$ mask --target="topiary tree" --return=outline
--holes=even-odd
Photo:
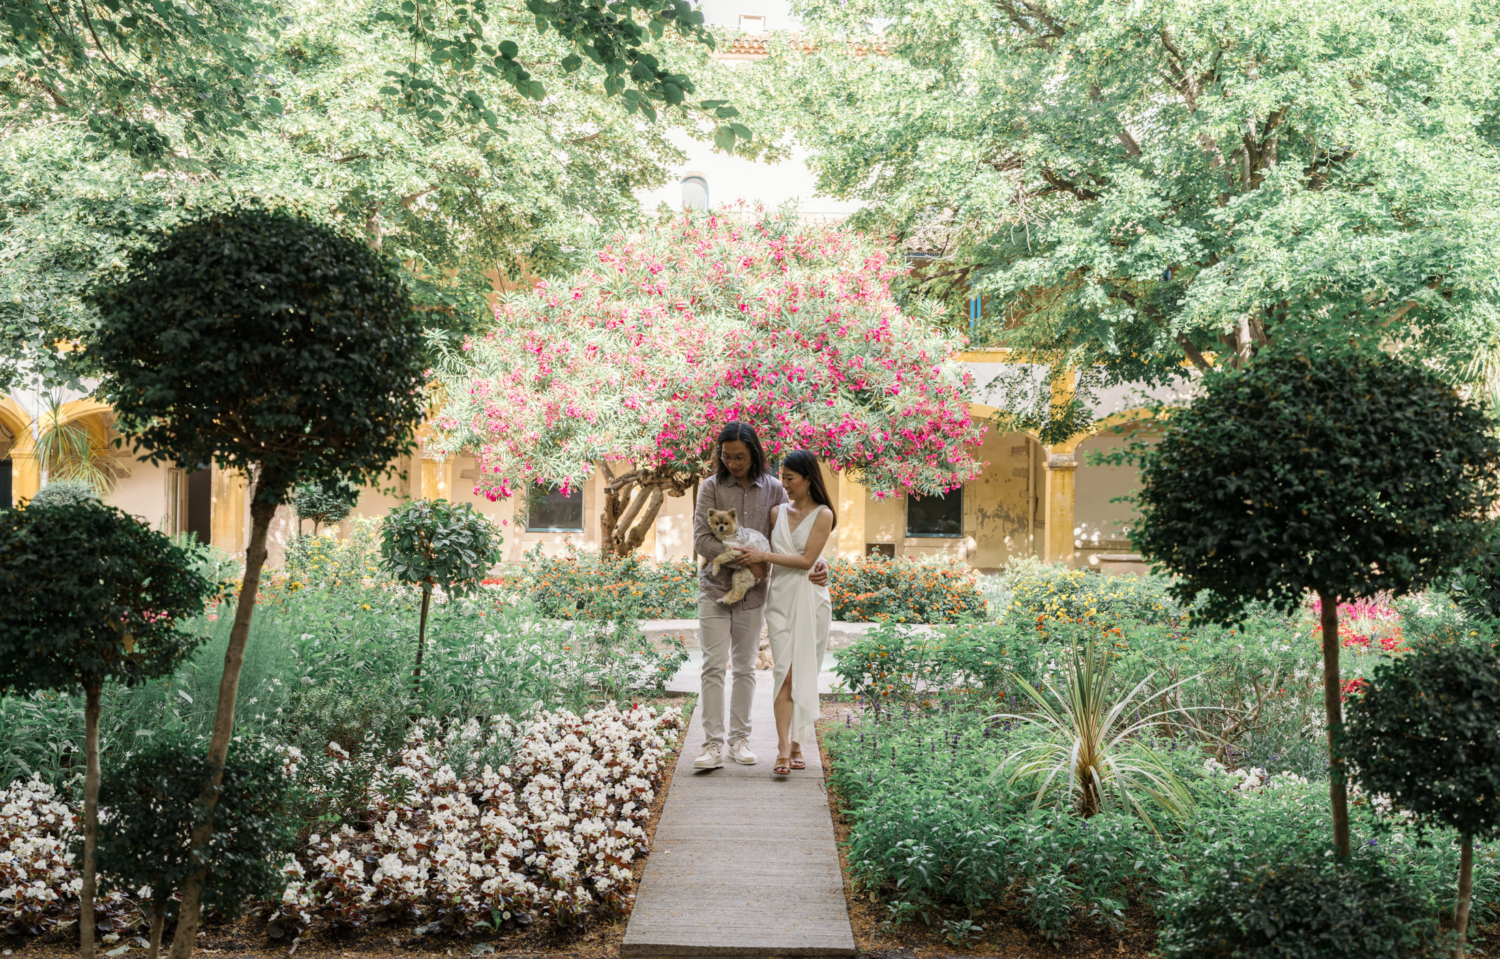
[[[358,500],[359,492],[358,487],[339,477],[306,482],[297,487],[293,500],[293,506],[299,521],[312,520],[314,524],[313,536],[317,536],[318,526],[338,523],[350,514]]]
[[[460,596],[476,588],[500,557],[499,545],[504,541],[492,523],[469,504],[456,504],[441,499],[412,501],[392,509],[382,524],[381,567],[397,579],[420,587],[422,594],[418,646],[413,677],[414,689],[419,687],[425,644],[425,634],[432,590],[439,586],[451,597]]]
[[[50,481],[38,491],[28,502],[28,507],[51,506],[84,503],[100,504],[102,500],[92,484],[83,480],[64,479]]]
[[[1458,940],[1454,956],[1462,959],[1471,899],[1474,838],[1500,838],[1500,653],[1488,646],[1429,646],[1389,663],[1381,664],[1359,694],[1351,700],[1343,738],[1344,755],[1353,765],[1353,775],[1367,792],[1384,795],[1427,822],[1454,828],[1461,836],[1461,851],[1455,924]]]
[[[1233,850],[1199,868],[1184,891],[1167,901],[1158,943],[1164,959],[1402,959],[1419,953],[1437,934],[1437,925],[1421,897],[1372,858],[1329,858],[1324,850],[1282,845],[1248,855]]]
[[[1254,600],[1291,612],[1312,592],[1320,599],[1326,718],[1330,737],[1330,793],[1336,849],[1346,857],[1351,850],[1343,763],[1333,745],[1342,723],[1337,614],[1339,600],[1405,594],[1445,576],[1482,546],[1486,535],[1485,513],[1494,501],[1500,446],[1482,409],[1460,398],[1432,372],[1383,353],[1340,351],[1314,358],[1290,353],[1265,353],[1243,372],[1208,373],[1192,405],[1174,414],[1160,444],[1144,455],[1138,501],[1141,515],[1131,540],[1159,569],[1178,577],[1172,591],[1186,604],[1203,597],[1202,615],[1223,622],[1236,622]]]
[[[164,925],[177,911],[174,895],[188,878],[202,869],[200,903],[234,918],[247,900],[271,898],[283,878],[279,866],[296,842],[297,818],[291,802],[293,791],[286,757],[260,744],[245,744],[232,755],[223,769],[214,814],[215,827],[201,864],[192,854],[192,833],[201,816],[202,783],[211,774],[201,744],[185,737],[160,732],[111,766],[99,799],[110,815],[100,828],[98,851],[101,873],[130,894],[143,887],[150,887],[150,942],[147,959],[157,959]]]
[[[85,691],[85,737],[84,834],[80,922],[81,952],[86,959],[94,956],[95,851],[98,832],[99,763],[98,742],[101,688],[108,679],[132,684],[168,674],[207,637],[182,628],[183,621],[200,615],[216,586],[191,568],[188,556],[167,538],[118,510],[94,502],[0,511],[0,652],[0,693],[23,694],[38,690]]]
[[[419,321],[392,264],[353,238],[285,211],[250,205],[202,216],[159,234],[127,258],[123,274],[92,290],[89,299],[101,318],[89,350],[107,374],[99,390],[142,455],[151,462],[214,462],[252,477],[251,526],[239,599],[226,653],[208,759],[212,773],[204,785],[204,820],[195,832],[194,849],[207,847],[219,782],[231,739],[238,681],[273,515],[300,478],[337,475],[357,483],[372,481],[409,447],[414,426],[421,418],[424,361]],[[172,954],[179,959],[189,956],[200,919],[199,879],[190,877],[183,886],[183,906]]]

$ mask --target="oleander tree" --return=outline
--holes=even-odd
[[[441,588],[451,599],[474,591],[501,556],[499,548],[504,540],[492,522],[467,503],[455,504],[443,499],[410,501],[392,510],[381,524],[381,567],[397,580],[418,586],[422,594],[419,625],[419,638],[413,675],[413,688],[419,690],[431,596],[434,588]]]
[[[0,694],[21,695],[40,690],[83,691],[85,732],[84,831],[79,928],[84,959],[95,956],[96,844],[98,840],[100,780],[99,733],[102,687],[107,680],[132,685],[170,673],[208,638],[185,627],[204,607],[217,588],[192,568],[187,554],[163,535],[117,509],[94,502],[31,505],[25,510],[0,511],[0,634]]]
[[[541,484],[565,490],[580,485],[602,462],[606,479],[601,525],[601,551],[624,556],[640,545],[667,496],[681,496],[711,470],[712,441],[723,423],[737,419],[755,425],[769,454],[807,448],[833,469],[856,473],[877,494],[909,489],[926,495],[949,491],[979,470],[968,449],[983,433],[969,416],[970,379],[953,359],[963,340],[939,331],[936,305],[920,302],[907,312],[892,295],[891,284],[903,271],[899,257],[859,232],[758,212],[672,215],[637,234],[615,237],[598,251],[596,263],[563,280],[503,298],[495,307],[495,329],[440,352],[433,386],[440,408],[433,445],[446,451],[473,450],[481,470],[477,491],[499,499]]]
[[[1171,590],[1187,605],[1201,601],[1202,616],[1225,623],[1239,622],[1252,602],[1264,602],[1291,613],[1313,592],[1320,603],[1325,708],[1330,748],[1330,788],[1335,846],[1342,857],[1350,854],[1345,766],[1337,746],[1343,719],[1339,665],[1338,606],[1341,601],[1410,593],[1447,578],[1487,543],[1500,447],[1483,408],[1458,396],[1433,370],[1382,352],[1343,350],[1310,356],[1290,351],[1263,353],[1245,370],[1209,373],[1189,407],[1173,413],[1160,443],[1144,454],[1133,543],[1159,570],[1177,578]]]
[[[1488,645],[1429,646],[1378,667],[1371,678],[1351,700],[1344,730],[1344,756],[1353,764],[1353,775],[1367,793],[1389,796],[1395,804],[1428,822],[1457,830],[1461,846],[1455,928],[1458,939],[1454,956],[1462,959],[1471,901],[1474,839],[1500,839],[1500,652]]]
[[[392,263],[358,239],[288,212],[250,203],[190,220],[130,255],[121,275],[95,288],[89,296],[101,319],[89,348],[108,375],[97,392],[114,408],[139,457],[155,462],[211,462],[250,477],[250,528],[242,584],[225,657],[201,800],[204,817],[194,831],[193,849],[206,849],[213,833],[213,813],[233,732],[238,683],[274,511],[306,477],[339,476],[356,483],[375,482],[396,457],[410,450],[414,428],[421,418],[424,357],[420,320]],[[186,879],[173,957],[188,959],[201,918],[201,875]]]

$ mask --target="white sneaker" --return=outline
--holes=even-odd
[[[713,769],[722,767],[724,763],[723,754],[723,748],[719,742],[711,742],[706,744],[700,756],[695,760],[694,767],[698,769]]]
[[[749,749],[746,741],[740,740],[730,746],[730,755],[736,762],[746,765],[754,765],[757,761],[754,753]]]

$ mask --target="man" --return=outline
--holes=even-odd
[[[737,762],[750,765],[757,759],[746,743],[751,731],[750,714],[756,683],[755,661],[762,631],[769,569],[764,565],[751,567],[758,581],[739,602],[727,607],[718,601],[730,590],[732,570],[726,565],[715,578],[708,563],[725,549],[708,528],[708,511],[734,509],[741,527],[758,530],[769,539],[774,508],[789,500],[779,480],[767,473],[765,456],[755,430],[748,424],[733,422],[725,426],[718,438],[718,471],[701,484],[694,516],[695,551],[702,559],[699,602],[700,642],[704,656],[699,707],[702,711],[705,745],[694,765],[698,769],[722,768],[726,754]],[[733,678],[728,735],[725,731],[724,690],[726,669],[732,665]],[[815,585],[827,584],[827,565],[821,560],[808,577]]]

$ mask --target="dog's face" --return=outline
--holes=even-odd
[[[708,524],[715,537],[722,540],[734,536],[737,532],[737,513],[734,508],[726,511],[710,510],[708,514]]]

